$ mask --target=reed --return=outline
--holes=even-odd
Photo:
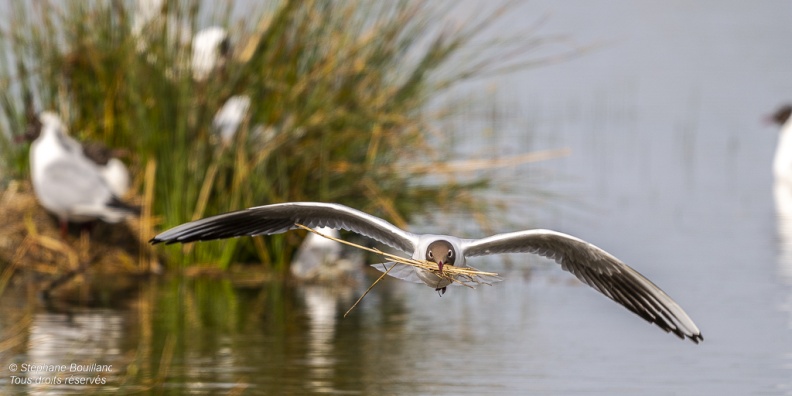
[[[103,141],[111,146],[128,148],[132,155],[129,161],[140,192],[145,189],[149,229],[165,229],[193,219],[246,207],[288,201],[325,201],[342,203],[382,217],[402,226],[423,209],[438,206],[451,210],[485,211],[489,204],[472,197],[469,191],[489,186],[485,178],[460,179],[451,175],[450,152],[442,134],[432,134],[444,112],[427,112],[428,105],[452,87],[467,79],[532,63],[523,56],[555,39],[489,42],[481,37],[509,8],[509,4],[459,24],[440,24],[455,2],[283,0],[250,9],[241,20],[232,20],[229,10],[233,2],[215,3],[189,0],[166,2],[158,16],[133,35],[136,6],[120,1],[29,2],[11,1],[11,18],[5,18],[0,43],[0,143],[8,173],[17,179],[27,177],[27,152],[9,143],[24,130],[30,108],[58,110],[78,139]],[[263,240],[246,238],[199,244],[190,248],[165,247],[170,267],[206,262],[224,269],[232,262],[261,262],[283,272],[305,233],[288,233]],[[199,26],[228,26],[232,50],[227,60],[206,79],[197,81],[190,69],[191,38]],[[221,145],[212,129],[213,116],[231,95],[248,95],[252,104],[232,143]],[[427,178],[429,167],[441,169],[441,178]]]

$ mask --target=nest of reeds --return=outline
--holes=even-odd
[[[12,182],[7,189],[0,194],[0,220],[4,225],[0,230],[0,263],[4,264],[0,280],[0,290],[17,274],[23,273],[27,275],[24,279],[32,280],[44,294],[54,292],[56,296],[89,302],[92,298],[87,290],[98,284],[107,289],[123,289],[129,287],[135,276],[150,273],[158,264],[145,240],[141,241],[140,222],[136,217],[119,224],[109,224],[98,222],[90,228],[84,228],[79,225],[71,225],[65,238],[59,234],[58,222],[39,205],[28,182]]]

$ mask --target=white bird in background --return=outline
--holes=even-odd
[[[788,105],[784,105],[769,117],[768,121],[778,124],[781,128],[775,154],[773,165],[773,169],[776,180],[786,180],[792,183],[792,121],[789,120],[792,113],[792,106]]]
[[[781,258],[779,272],[783,279],[788,282],[792,282],[792,116],[792,105],[783,105],[777,111],[768,117],[767,121],[781,126],[773,163],[774,183],[774,198],[777,216],[777,228]]]
[[[251,101],[249,96],[243,95],[236,95],[229,98],[215,115],[213,119],[213,128],[216,134],[218,134],[223,145],[227,145],[231,143],[243,122],[250,107]]]
[[[112,150],[102,143],[96,142],[82,144],[84,155],[97,165],[102,176],[116,197],[121,197],[125,196],[130,186],[130,177],[128,167],[117,157],[122,154],[120,150]]]
[[[192,38],[192,30],[187,20],[179,18],[178,6],[174,3],[167,5],[164,0],[137,0],[132,17],[131,34],[136,42],[136,50],[141,54],[145,53],[147,61],[152,64],[158,62],[155,54],[147,51],[152,43],[162,40],[161,35],[166,34],[164,44],[169,47],[174,48],[182,46],[187,48]],[[186,62],[184,62],[183,69],[186,69]]]
[[[412,258],[436,263],[441,274],[445,265],[467,267],[466,257],[505,253],[534,253],[556,260],[563,269],[572,273],[582,281],[639,316],[667,331],[697,343],[703,340],[702,334],[683,309],[663,291],[636,271],[602,249],[572,236],[549,230],[528,230],[496,235],[481,239],[463,239],[448,235],[414,234],[403,230],[382,219],[340,204],[309,202],[296,202],[255,207],[210,217],[177,226],[152,238],[151,243],[178,243],[234,237],[279,234],[295,228],[297,223],[310,227],[325,227],[348,230],[376,240],[389,246],[412,254]],[[451,281],[433,272],[397,263],[374,264],[381,272],[394,267],[388,274],[408,281],[421,282],[443,294]]]
[[[303,241],[295,254],[290,266],[290,272],[295,278],[303,281],[319,283],[336,283],[343,282],[356,283],[362,273],[360,269],[362,261],[362,255],[345,253],[342,244],[314,233],[309,233]],[[327,227],[320,227],[315,230],[325,235],[338,239],[340,235],[336,229]]]
[[[197,81],[205,81],[213,71],[224,64],[225,58],[230,54],[230,42],[226,30],[220,27],[214,26],[199,31],[194,37],[192,43],[192,68],[193,78]]]
[[[100,167],[86,156],[80,143],[68,136],[66,127],[58,115],[51,112],[42,112],[38,117],[38,124],[25,135],[28,139],[33,141],[30,148],[30,160],[31,176],[34,192],[40,204],[48,211],[57,216],[60,222],[61,235],[65,235],[68,222],[87,222],[99,219],[111,223],[116,223],[129,216],[139,214],[139,209],[126,204],[118,199],[103,175]]]
[[[195,81],[205,81],[215,69],[223,65],[230,52],[230,43],[227,32],[224,28],[217,26],[208,27],[199,31],[193,36],[192,29],[187,21],[178,18],[173,5],[169,9],[166,5],[164,0],[138,0],[133,11],[131,33],[135,39],[138,52],[146,53],[147,59],[150,63],[157,63],[155,54],[147,52],[151,42],[162,39],[156,35],[167,34],[166,45],[173,48],[192,46],[191,59],[181,59],[171,66],[169,73],[174,74],[179,74],[190,67]]]

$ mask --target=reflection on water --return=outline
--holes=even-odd
[[[776,212],[777,229],[779,242],[779,248],[780,256],[778,261],[779,267],[779,275],[787,284],[792,285],[792,181],[776,179],[774,186],[774,193]]]
[[[69,313],[43,311],[34,314],[28,339],[13,361],[46,364],[93,363],[114,364],[109,386],[85,389],[88,393],[95,391],[210,394],[249,392],[255,394],[348,393],[381,394],[506,394],[562,388],[567,393],[585,393],[593,387],[608,393],[631,393],[637,389],[678,390],[675,380],[686,377],[689,365],[696,363],[707,350],[665,334],[581,284],[552,264],[541,264],[526,278],[518,271],[504,272],[505,281],[491,287],[483,286],[473,290],[458,286],[442,297],[422,286],[387,279],[377,286],[347,318],[341,317],[365,287],[339,289],[308,285],[293,286],[279,283],[242,287],[214,279],[180,279],[146,281],[126,309],[82,309]],[[19,386],[3,382],[7,393],[75,392],[79,387]],[[712,387],[714,378],[697,379]],[[640,377],[649,367],[653,376]],[[683,362],[668,366],[665,361]]]
[[[35,314],[29,329],[29,337],[26,356],[17,364],[29,364],[38,368],[26,374],[19,372],[32,393],[50,392],[79,391],[81,385],[67,384],[67,381],[94,381],[102,385],[118,383],[119,370],[124,366],[121,359],[123,352],[121,342],[125,334],[123,330],[123,318],[120,312],[107,309],[98,309],[67,313],[53,313],[43,312]],[[66,369],[50,369],[45,366],[61,366]],[[106,390],[116,388],[111,384]]]
[[[308,366],[307,383],[311,391],[323,393],[329,393],[334,391],[332,380],[334,376],[338,357],[341,353],[335,351],[334,339],[339,315],[339,305],[342,301],[347,302],[352,299],[352,288],[334,288],[326,286],[307,285],[299,290],[305,305],[305,312],[308,318],[306,365]]]

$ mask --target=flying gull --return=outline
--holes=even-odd
[[[340,204],[311,202],[296,202],[261,206],[222,214],[179,225],[152,238],[151,243],[183,243],[234,237],[278,234],[297,228],[297,223],[310,227],[326,227],[351,231],[373,239],[391,247],[412,254],[413,259],[426,260],[437,264],[440,273],[446,264],[464,268],[468,257],[505,253],[535,253],[555,260],[563,269],[572,273],[580,280],[649,322],[668,332],[672,332],[682,339],[687,338],[696,343],[703,340],[701,332],[681,307],[656,285],[609,253],[581,239],[555,231],[538,229],[499,234],[481,239],[464,239],[447,235],[415,234],[401,229],[382,219]],[[394,268],[398,278],[410,281],[420,281],[442,293],[451,281],[433,272],[401,264],[389,263],[374,265],[383,272],[392,266],[401,266],[405,268]]]

